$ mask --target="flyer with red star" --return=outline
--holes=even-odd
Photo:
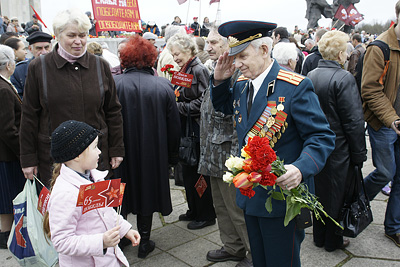
[[[81,185],[77,202],[77,206],[83,206],[82,214],[95,209],[107,207],[118,207],[122,201],[123,191],[121,185],[121,179],[112,179],[91,184]]]

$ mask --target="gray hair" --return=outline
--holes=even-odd
[[[272,38],[268,37],[261,37],[263,38],[256,39],[252,41],[251,40],[251,44],[256,50],[259,49],[262,44],[265,44],[268,48],[268,52],[270,56],[271,54],[273,41]]]
[[[185,52],[189,52],[192,56],[196,55],[198,53],[198,49],[195,41],[193,37],[189,35],[185,34],[175,34],[175,35],[171,37],[171,38],[167,44],[167,47],[171,52],[171,48],[176,46],[180,50]]]
[[[8,46],[0,44],[0,70],[4,70],[6,68],[7,64],[7,63],[14,64],[15,64],[15,56],[14,52],[12,48]]]
[[[58,13],[53,21],[53,30],[56,37],[58,38],[61,32],[63,32],[69,25],[73,24],[77,25],[78,29],[80,33],[88,33],[91,26],[90,20],[86,14],[77,9],[67,9],[69,10],[64,10]]]
[[[307,44],[312,44],[314,46],[315,45],[315,41],[311,39],[307,39],[304,43],[305,46],[309,45]]]
[[[226,46],[228,43],[228,38],[225,37],[219,34],[218,29],[218,27],[214,26],[210,29],[210,32],[208,33],[214,33],[220,36],[220,38]]]
[[[166,27],[165,32],[165,42],[168,42],[169,39],[176,34],[186,34],[186,30],[185,30],[184,26],[174,25],[170,25]]]
[[[293,60],[293,61],[297,59],[297,52],[296,45],[293,43],[289,43],[279,42],[274,46],[273,55],[277,62],[282,65],[288,65],[289,59]]]

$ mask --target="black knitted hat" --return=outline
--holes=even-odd
[[[51,155],[53,158],[55,163],[63,163],[73,159],[79,156],[95,139],[100,132],[86,123],[73,120],[69,120],[62,123],[53,131],[51,138]]]

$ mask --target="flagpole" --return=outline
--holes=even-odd
[[[199,30],[199,37],[200,35],[200,29],[201,15],[201,0],[199,0],[199,15],[198,22],[199,20],[199,25],[198,28],[199,26],[198,32]]]
[[[337,30],[339,31],[343,29],[346,24],[344,22],[343,25]]]
[[[186,24],[189,28],[191,26],[187,24],[189,23],[190,24],[188,21],[189,14],[190,4],[190,0],[188,2],[188,7],[186,20]]]
[[[331,29],[335,27],[339,20],[337,19],[336,21],[331,28]]]
[[[220,0],[218,3],[216,18],[215,22],[215,26],[217,26],[221,24],[221,16],[220,12],[221,14],[220,5]]]

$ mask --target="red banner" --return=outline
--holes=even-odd
[[[334,16],[336,18],[339,20],[340,20],[346,23],[347,24],[346,22],[348,18],[348,15],[346,10],[343,5],[339,5],[339,6]]]
[[[141,32],[141,28],[139,23],[140,19],[140,15],[137,0],[92,0],[92,4],[94,13],[94,19],[97,21],[96,26],[96,31],[116,31]]]
[[[176,71],[173,75],[171,81],[172,84],[184,87],[190,88],[193,80],[193,76],[192,74],[188,74],[181,72]]]
[[[352,3],[351,5],[349,5],[347,9],[348,17],[348,24],[354,26],[358,24],[359,22],[363,20],[363,18],[362,16],[354,6]]]
[[[41,191],[39,195],[38,205],[37,208],[42,215],[44,216],[47,210],[47,208],[50,196],[50,191],[44,186]]]
[[[91,184],[81,185],[77,202],[77,206],[83,206],[82,214],[94,209],[102,208],[107,207],[115,207],[119,206],[122,200],[121,191],[121,179],[112,179]]]
[[[354,6],[353,4],[352,4],[348,6],[347,9],[342,5],[339,6],[336,12],[334,17],[338,19],[339,20],[343,21],[346,25],[350,25],[354,26],[364,19],[363,17]]]
[[[210,0],[209,6],[210,5],[213,3],[216,3],[221,1],[219,0]]]

